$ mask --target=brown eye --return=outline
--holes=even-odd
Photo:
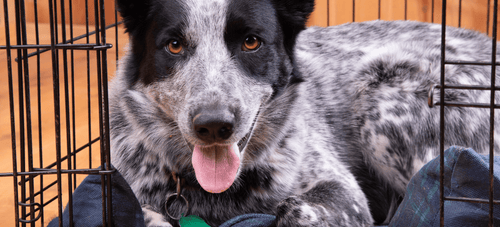
[[[175,40],[170,40],[167,47],[169,52],[173,54],[178,54],[182,52],[183,48],[182,44],[179,41]]]
[[[246,38],[245,41],[242,46],[242,50],[245,51],[250,51],[255,50],[259,48],[261,44],[261,42],[257,37],[253,36],[250,36]]]

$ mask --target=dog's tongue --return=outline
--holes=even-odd
[[[192,162],[197,180],[203,189],[211,193],[220,193],[228,189],[233,184],[239,167],[240,161],[237,153],[239,153],[239,149],[236,143],[232,145],[204,147],[196,144],[193,151]]]

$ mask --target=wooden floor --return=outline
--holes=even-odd
[[[73,53],[73,68],[71,62],[71,51],[68,51],[68,88],[69,114],[66,113],[66,98],[64,82],[64,61],[59,61],[60,74],[61,130],[61,152],[63,157],[68,153],[67,139],[67,123],[66,116],[69,116],[70,148],[79,148],[89,142],[89,131],[91,132],[90,140],[99,137],[99,118],[96,59],[96,51],[90,51],[89,58],[90,70],[87,70],[87,51],[79,50]],[[31,113],[32,144],[25,143],[25,159],[29,160],[27,150],[31,146],[34,168],[44,167],[54,162],[56,158],[53,80],[51,52],[40,53],[40,70],[37,69],[37,56],[29,57],[29,85]],[[13,172],[12,163],[12,144],[9,101],[7,51],[0,49],[0,173],[9,173]],[[1,192],[0,197],[0,214],[1,226],[14,226],[14,182],[12,177],[0,177]],[[18,65],[14,60],[17,56],[17,50],[12,52],[12,68],[14,91],[16,139],[16,146],[18,165],[18,171],[21,171],[20,154],[22,153],[20,143],[19,89],[17,69]],[[97,168],[100,164],[99,143],[95,143],[90,149],[85,149],[77,154],[76,165],[77,169]],[[107,51],[108,69],[109,79],[114,76],[116,68],[116,57],[115,28],[107,30],[107,43],[113,44],[113,48]],[[44,208],[44,227],[57,213],[57,200]],[[40,44],[50,44],[50,28],[48,24],[39,24]],[[124,54],[123,48],[129,42],[121,26],[118,31],[119,43],[119,57]],[[64,174],[62,187],[64,207],[67,203],[68,185],[68,177]],[[48,201],[57,195],[57,187],[53,186],[43,194],[43,200]],[[28,24],[27,30],[29,35],[28,43],[35,44],[35,28],[33,24]],[[56,180],[56,175],[43,176],[43,185],[46,186]],[[74,26],[74,37],[85,33],[85,26]],[[0,29],[0,45],[5,45],[5,28],[1,24]],[[16,45],[15,32],[15,25],[11,23],[11,45]],[[38,110],[38,73],[40,87],[41,111]],[[35,182],[35,192],[40,190],[40,177],[36,177]],[[42,134],[41,144],[39,138],[39,112],[41,113],[40,126]],[[85,175],[78,175],[76,181],[80,182],[84,179]],[[68,161],[61,164],[63,169],[68,169]],[[64,59],[63,52],[59,50],[59,58]],[[27,120],[25,115],[24,127],[27,131]],[[95,42],[95,36],[91,35],[90,42]],[[76,43],[85,43],[87,39],[82,39]],[[72,75],[74,75],[74,89],[72,87]],[[40,149],[42,153],[42,162],[40,166]],[[90,83],[90,100],[87,87]],[[40,202],[40,196],[36,196],[36,202]],[[90,122],[89,119],[89,99],[90,101]],[[28,53],[36,51],[36,49],[30,49]],[[25,131],[25,139],[29,135]],[[74,106],[72,103],[74,91]],[[69,26],[67,32],[69,37]],[[89,130],[89,122],[91,126]]]

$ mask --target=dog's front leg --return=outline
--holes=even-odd
[[[155,211],[151,206],[147,205],[142,205],[142,210],[144,218],[145,224],[145,226],[150,227],[172,227],[172,226],[165,218],[165,216]]]
[[[373,221],[370,213],[366,199],[359,188],[353,190],[341,182],[335,181],[324,181],[318,183],[311,189],[302,194],[290,197],[279,203],[277,210],[277,217],[276,222],[277,226],[371,226]]]

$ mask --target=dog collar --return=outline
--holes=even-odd
[[[172,177],[173,179],[176,183],[176,193],[170,194],[167,198],[165,205],[166,212],[169,217],[174,220],[179,220],[187,214],[189,210],[189,203],[187,199],[182,195],[181,190],[182,190],[181,185],[183,179],[177,177],[176,173],[172,171]],[[185,212],[181,212],[181,214],[179,217],[175,217],[170,214],[169,209],[169,208],[173,203],[173,202],[177,200],[181,200],[180,201],[185,204],[186,209],[185,210],[184,208]]]
[[[167,201],[165,203],[166,213],[171,219],[179,221],[179,225],[182,227],[211,227],[205,223],[200,217],[194,215],[186,216],[189,211],[189,203],[187,199],[181,194],[182,190],[181,185],[184,183],[182,178],[178,177],[175,172],[172,172],[172,177],[176,184],[176,193],[171,194],[167,197]],[[168,208],[176,200],[181,200],[185,204],[186,208],[184,214],[182,211],[179,217],[175,217],[171,215]]]

